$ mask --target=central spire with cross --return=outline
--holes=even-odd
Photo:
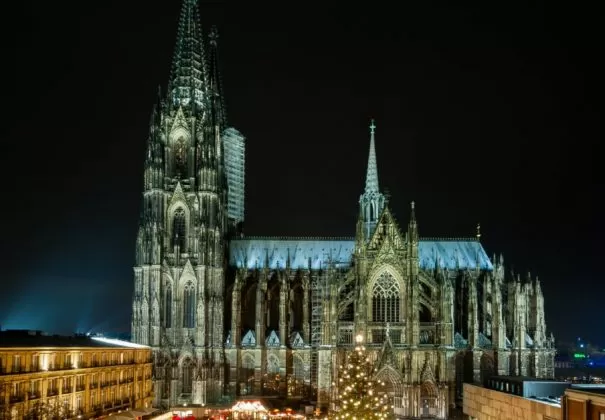
[[[378,178],[376,156],[375,147],[375,133],[376,127],[374,119],[372,119],[369,127],[370,129],[370,146],[366,178],[365,193],[378,193],[379,191]]]
[[[385,205],[385,198],[379,189],[375,141],[376,124],[374,119],[371,119],[369,127],[370,131],[370,144],[364,192],[360,198],[361,213],[365,226],[364,233],[367,240],[373,232],[379,217]]]

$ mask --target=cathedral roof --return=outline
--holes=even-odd
[[[314,270],[325,268],[332,262],[336,268],[346,268],[350,266],[355,246],[355,240],[351,238],[247,238],[230,241],[229,265],[233,267],[250,269],[259,268],[266,268],[267,263],[270,269],[284,268],[288,265],[293,269],[310,269]],[[441,268],[454,269],[474,269],[478,267],[485,270],[492,270],[493,266],[480,242],[475,239],[420,239],[419,244],[419,264],[422,269],[434,269],[438,263]]]

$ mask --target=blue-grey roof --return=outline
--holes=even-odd
[[[268,254],[269,264],[269,269],[286,268],[286,262],[289,256],[290,262],[290,267],[294,269],[306,269],[310,267],[314,270],[326,268],[330,259],[338,268],[345,268],[350,265],[355,243],[353,239],[346,238],[340,239],[317,239],[307,238],[294,239],[269,238],[265,239],[239,239],[230,241],[230,251],[229,262],[231,266],[241,268],[245,267],[249,269],[260,268],[265,268],[265,262]]]
[[[265,268],[265,262],[268,255],[269,269],[285,268],[288,257],[292,269],[305,269],[310,268],[314,270],[325,268],[331,260],[337,268],[346,268],[350,266],[355,245],[354,239],[350,238],[321,239],[305,238],[272,238],[252,239],[239,239],[230,241],[229,263],[232,267],[252,269],[257,268]],[[481,269],[493,270],[493,266],[480,242],[472,239],[448,240],[419,240],[419,262],[421,269],[435,269],[437,262],[442,268],[455,269],[476,268],[478,264]]]
[[[480,269],[492,270],[493,266],[490,260],[480,242],[474,239],[457,239],[453,240],[441,239],[421,240],[419,242],[419,263],[421,268],[435,268],[438,262],[441,268],[454,269],[458,267],[462,269],[476,268],[478,264]]]

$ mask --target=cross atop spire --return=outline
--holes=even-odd
[[[169,83],[169,93],[174,104],[186,106],[192,102],[199,106],[203,104],[206,93],[206,69],[202,33],[197,0],[183,0],[180,18],[177,33],[177,37]]]
[[[370,129],[370,133],[373,134],[374,134],[375,128],[376,128],[375,121],[374,119],[371,120]]]

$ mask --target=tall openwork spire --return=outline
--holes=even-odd
[[[218,41],[219,35],[216,26],[213,26],[209,35],[209,54],[208,65],[209,91],[212,96],[213,108],[217,122],[221,129],[226,128],[226,116],[224,99],[223,94],[222,82],[219,69],[218,46]]]
[[[171,73],[169,83],[169,93],[174,104],[186,106],[193,102],[198,106],[203,106],[206,93],[206,73],[203,40],[197,0],[183,0]]]
[[[378,219],[384,208],[385,202],[385,196],[379,192],[378,176],[375,147],[375,132],[376,126],[373,119],[370,125],[370,146],[366,176],[366,180],[364,193],[360,196],[360,212],[364,227],[364,234],[365,240],[369,240],[376,226]]]

